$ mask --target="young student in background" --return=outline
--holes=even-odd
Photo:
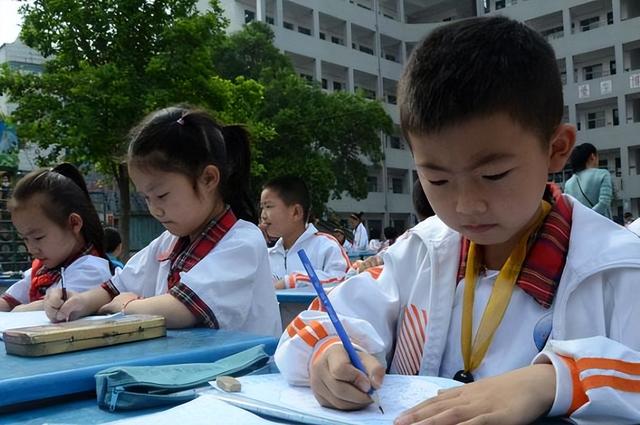
[[[383,255],[389,247],[387,246],[376,255],[367,258],[363,260],[354,261],[352,264],[352,268],[346,277],[350,277],[358,273],[369,270],[375,278],[381,273],[384,262]],[[412,199],[414,211],[419,222],[424,220],[429,217],[436,215],[425,195],[419,180],[416,180],[412,192]],[[408,237],[408,233],[413,231],[413,228],[406,231],[394,240],[400,240]]]
[[[128,152],[128,172],[138,191],[144,196],[150,212],[167,230],[129,260],[125,267],[99,288],[80,294],[74,294],[64,303],[59,291],[49,291],[45,305],[48,316],[55,321],[73,320],[89,314],[114,312],[156,314],[164,316],[168,328],[181,328],[199,325],[271,335],[278,334],[281,327],[278,307],[271,279],[267,250],[261,231],[257,228],[254,207],[248,195],[250,171],[250,151],[248,135],[241,126],[220,126],[205,112],[179,107],[172,107],[152,113],[133,130]]]
[[[324,312],[305,310],[282,337],[276,353],[276,364],[290,383],[310,385],[320,404],[340,409],[359,409],[372,402],[366,391],[382,386],[384,372],[452,378],[469,383],[428,399],[396,418],[395,425],[473,423],[510,424],[531,423],[541,416],[567,416],[579,423],[640,423],[640,333],[636,330],[640,317],[640,302],[635,295],[640,281],[640,240],[630,232],[546,184],[548,174],[562,170],[576,139],[575,127],[562,123],[563,107],[562,86],[554,52],[544,38],[524,24],[502,17],[471,18],[436,28],[413,52],[399,84],[399,103],[402,129],[411,145],[420,181],[437,215],[422,222],[386,252],[384,269],[377,282],[366,272],[342,283],[329,295],[349,335],[358,346],[368,377],[353,367]],[[316,330],[310,339],[301,331],[312,328]]]
[[[347,239],[346,235],[344,230],[340,228],[334,228],[333,232],[332,233],[333,235],[340,244],[345,250],[345,251],[349,252],[352,246],[351,242]]]
[[[349,258],[340,243],[331,235],[319,232],[313,224],[308,222],[311,200],[308,188],[301,178],[294,176],[284,176],[273,179],[264,185],[261,195],[261,218],[269,235],[280,237],[273,247],[269,249],[269,256],[275,289],[286,289],[310,285],[310,281],[296,251],[301,249],[305,250],[320,279],[322,284],[335,284],[342,281],[350,265]]]
[[[124,268],[124,264],[119,257],[122,252],[122,240],[120,234],[118,230],[112,227],[104,227],[104,235],[105,249],[107,256],[109,260],[115,267],[120,269]]]
[[[369,236],[367,231],[362,220],[363,212],[357,213],[359,214],[353,213],[349,216],[349,223],[353,229],[354,239],[351,247],[351,251],[356,252],[360,252],[368,250],[369,240]]]
[[[70,291],[82,292],[98,286],[112,275],[103,247],[103,230],[96,211],[89,196],[83,177],[73,165],[65,163],[51,169],[39,169],[28,174],[17,183],[8,206],[14,226],[22,238],[28,251],[33,258],[31,268],[24,273],[24,277],[9,288],[0,298],[0,311],[15,311],[42,310],[46,291],[50,288],[59,288],[64,277],[64,287]]]

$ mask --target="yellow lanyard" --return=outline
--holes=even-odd
[[[465,285],[463,297],[463,308],[461,338],[462,352],[464,363],[464,371],[471,372],[480,365],[490,345],[496,331],[503,317],[510,300],[512,292],[526,256],[528,241],[532,233],[538,229],[551,209],[551,205],[547,201],[542,201],[541,209],[537,218],[530,226],[515,247],[500,271],[493,288],[472,345],[472,328],[475,287],[480,268],[480,263],[478,259],[476,243],[470,242],[465,273]]]

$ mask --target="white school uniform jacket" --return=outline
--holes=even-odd
[[[111,273],[109,266],[109,262],[103,258],[91,255],[85,255],[80,257],[64,269],[64,278],[65,288],[70,291],[79,292],[83,292],[92,289],[109,280]],[[22,304],[30,304],[29,293],[31,285],[31,268],[24,272],[24,277],[7,289],[6,294],[16,299]],[[53,288],[59,287],[60,281],[50,287]]]
[[[216,318],[220,329],[245,331],[263,335],[279,335],[281,331],[281,321],[270,269],[266,245],[262,232],[253,224],[239,219],[209,253],[187,272],[180,272],[180,281],[184,284],[209,306]],[[144,297],[150,297],[167,293],[170,262],[167,258],[178,238],[166,231],[146,247],[134,255],[112,279],[113,285],[121,292],[133,292]]]
[[[363,223],[359,223],[354,232],[354,240],[352,245],[351,250],[355,252],[358,251],[365,251],[368,249],[369,239],[367,231]]]
[[[325,233],[319,232],[313,224],[308,224],[306,229],[288,250],[284,250],[282,237],[279,239],[273,247],[269,249],[269,256],[274,282],[283,278],[287,288],[310,285],[310,280],[298,256],[298,250],[304,249],[312,264],[322,284],[336,284],[343,280],[350,266],[350,262],[345,250],[333,236]]]
[[[640,240],[632,233],[567,197],[573,206],[572,227],[566,263],[552,308],[550,337],[541,353],[531,358],[531,362],[552,362],[556,371],[556,397],[549,415],[569,415],[578,423],[640,423],[640,298]],[[417,360],[419,375],[439,376],[452,320],[461,237],[435,216],[422,222],[409,232],[407,238],[394,244],[384,255],[385,266],[377,281],[368,273],[359,274],[332,290],[329,296],[353,342],[390,366],[390,373],[398,373],[398,358],[411,358],[410,351],[423,353]],[[275,357],[278,367],[291,384],[309,385],[308,367],[312,354],[336,341],[335,332],[326,314],[320,311],[308,310],[301,313],[282,336]],[[489,352],[482,365],[489,374],[502,373],[500,356],[493,356],[493,364],[484,364],[489,358]],[[501,347],[491,346],[490,351],[512,353],[519,348],[508,342]]]

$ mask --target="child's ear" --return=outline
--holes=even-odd
[[[549,143],[549,173],[561,172],[570,156],[576,140],[576,130],[574,126],[570,124],[563,123],[558,126]]]
[[[304,211],[301,205],[299,204],[294,204],[293,207],[293,218],[296,220],[300,219],[299,220],[303,222],[305,221],[304,218]]]
[[[75,213],[71,213],[69,216],[68,221],[70,228],[74,234],[78,235],[79,233],[80,235],[83,225],[83,220],[81,216],[79,214]]]
[[[203,186],[207,191],[211,190],[215,190],[219,185],[220,181],[220,172],[217,166],[211,165],[207,165],[203,170],[200,177],[200,181]]]

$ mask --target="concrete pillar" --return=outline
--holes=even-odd
[[[562,11],[563,25],[564,35],[565,37],[571,34],[571,29],[572,31],[571,24],[571,18],[570,9],[568,8],[563,8]]]
[[[258,21],[265,22],[266,20],[266,0],[256,0],[256,20]]]
[[[319,39],[320,26],[319,17],[319,12],[317,9],[313,9],[312,12],[312,16],[313,26],[312,33],[314,38]]]
[[[276,9],[275,24],[277,28],[282,28],[283,26],[283,20],[284,13],[283,4],[283,0],[276,0]]]
[[[404,0],[397,0],[397,9],[399,20],[400,22],[405,23],[406,19],[405,15]]]
[[[321,82],[322,78],[322,72],[321,61],[319,58],[315,58],[314,65],[314,76],[317,81]]]
[[[355,89],[354,80],[354,70],[352,67],[348,67],[347,70],[347,89],[350,93],[354,93]]]

